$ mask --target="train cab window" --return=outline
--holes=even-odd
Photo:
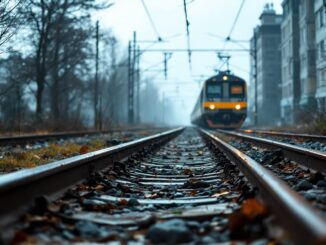
[[[244,97],[244,88],[243,84],[233,84],[230,89],[231,97],[236,98],[240,98]]]
[[[241,86],[235,85],[237,86],[231,86],[231,94],[237,94],[235,95],[243,94],[243,87]]]
[[[207,85],[206,96],[208,98],[216,98],[221,97],[222,90],[221,85],[217,84],[209,84]]]

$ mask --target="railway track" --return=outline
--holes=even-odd
[[[245,134],[231,131],[218,130],[218,132],[247,141],[259,146],[268,148],[276,150],[281,150],[284,157],[288,158],[295,161],[300,164],[309,168],[312,169],[323,172],[326,172],[326,153],[324,152],[306,148],[298,145],[294,145],[286,143],[276,140],[263,138],[261,137],[257,137]]]
[[[160,134],[95,152],[57,162],[37,168],[14,173],[0,177],[0,197],[5,202],[0,202],[0,218],[2,231],[6,228],[6,232],[1,234],[3,241],[15,244],[31,241],[38,243],[55,242],[59,243],[82,242],[106,242],[110,241],[171,244],[182,243],[208,244],[220,242],[241,241],[282,242],[279,237],[270,235],[268,230],[275,228],[273,223],[266,225],[267,221],[275,218],[284,229],[291,234],[291,238],[297,244],[322,244],[326,242],[326,225],[325,220],[316,209],[283,181],[260,164],[210,132],[200,130],[199,134],[193,129],[185,129],[180,128]]]
[[[126,129],[116,128],[116,129],[100,131],[90,131],[68,132],[55,133],[43,134],[24,135],[18,136],[12,136],[0,137],[0,146],[7,146],[24,145],[33,143],[37,142],[41,142],[53,140],[66,139],[79,137],[90,136],[94,136],[102,134],[109,134],[115,132],[122,132],[126,131]],[[149,128],[130,128],[132,129],[128,129],[128,132],[146,130]]]
[[[310,140],[322,141],[326,141],[326,136],[322,135],[307,134],[297,133],[284,132],[269,130],[255,130],[247,129],[245,130],[238,130],[241,132],[251,134],[263,135],[267,135],[279,137],[292,138],[298,138]]]
[[[260,137],[276,141],[279,141],[283,143],[294,145],[305,148],[319,151],[326,152],[326,136],[321,135],[303,134],[294,133],[282,132],[275,131],[259,130],[237,130],[241,133],[256,137]]]

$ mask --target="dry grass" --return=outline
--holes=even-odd
[[[319,134],[325,135],[326,133],[326,113],[321,113],[317,115],[312,126],[314,131],[315,131]]]
[[[62,145],[55,144],[51,144],[47,147],[42,148],[40,149],[24,151],[19,151],[5,154],[1,160],[0,158],[0,172],[9,172],[24,168],[30,168],[58,160],[61,160],[70,157],[94,151],[105,148],[106,144],[104,140],[96,139],[91,141],[86,145],[82,145],[70,143],[66,143]]]

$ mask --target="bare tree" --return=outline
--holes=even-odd
[[[19,18],[18,14],[17,7],[22,4],[23,0],[1,0],[0,3],[0,46],[1,46],[6,42],[9,40],[9,39],[13,34],[19,23]]]
[[[101,2],[96,0],[29,0],[28,8],[24,8],[24,16],[26,17],[27,23],[31,30],[33,39],[33,44],[35,48],[35,78],[37,86],[36,97],[36,118],[38,122],[42,121],[43,111],[44,111],[43,104],[43,97],[45,86],[49,83],[47,79],[50,73],[51,60],[50,56],[51,48],[57,49],[53,54],[58,56],[54,59],[59,59],[58,53],[61,48],[59,44],[60,40],[60,33],[65,31],[64,27],[70,27],[70,25],[65,25],[67,18],[75,23],[79,23],[90,17],[90,11],[109,7],[112,4],[105,1]],[[58,67],[58,60],[54,60],[55,64]]]
[[[2,69],[1,75],[0,77],[2,81],[0,88],[0,98],[1,115],[3,120],[2,125],[6,128],[10,129],[21,130],[22,122],[27,120],[25,116],[28,111],[28,107],[26,99],[24,97],[24,91],[30,81],[31,69],[30,65],[31,63],[28,58],[24,58],[21,53],[17,52],[10,52],[8,58],[0,60],[0,66]]]

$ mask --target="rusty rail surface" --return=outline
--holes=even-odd
[[[251,134],[250,133],[260,134],[274,136],[285,137],[296,138],[300,138],[304,139],[322,141],[326,141],[326,136],[324,135],[305,134],[296,133],[286,132],[275,131],[271,130],[272,131],[262,130],[257,130],[245,129],[243,130],[238,130],[241,131],[239,132]]]
[[[65,190],[77,183],[87,178],[93,173],[111,166],[114,162],[122,159],[142,149],[147,146],[154,144],[163,144],[175,137],[184,130],[182,128],[171,130],[151,136],[143,138],[130,142],[107,148],[86,154],[69,158],[34,168],[7,174],[0,177],[0,229],[7,224],[16,220],[18,216],[31,207],[36,198],[46,196],[49,200],[53,200]]]
[[[267,148],[276,149],[280,149],[284,156],[296,162],[309,168],[323,172],[326,172],[326,153],[293,145],[263,138],[251,136],[244,134],[229,131],[221,130],[217,131],[227,135],[228,135],[243,139],[257,145]]]
[[[325,219],[321,217],[320,213],[311,206],[305,199],[292,189],[283,181],[277,177],[270,171],[265,168],[251,158],[211,133],[204,130],[200,130],[202,136],[217,145],[231,160],[235,162],[251,183],[258,188],[263,197],[280,220],[285,226],[284,226],[291,234],[297,243],[298,244],[326,244],[326,223]]]
[[[68,132],[53,133],[45,134],[36,134],[30,135],[12,136],[0,137],[0,146],[24,145],[24,144],[37,142],[41,142],[49,140],[60,139],[64,139],[77,137],[81,137],[89,135],[95,135],[106,134],[110,133],[127,131],[130,132],[135,131],[148,130],[148,128],[135,128],[129,129],[115,128],[117,129],[113,129],[101,131],[90,131]],[[152,128],[155,129],[162,129],[160,128]]]

